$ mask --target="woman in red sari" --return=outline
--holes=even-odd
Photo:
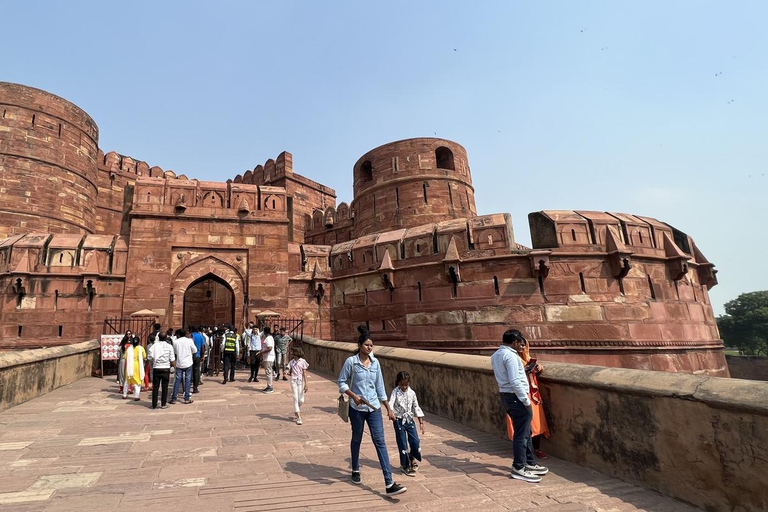
[[[537,458],[546,459],[546,454],[540,450],[541,435],[549,439],[550,433],[546,419],[543,402],[538,384],[537,377],[544,369],[543,365],[537,362],[531,367],[530,346],[528,340],[525,340],[525,345],[517,352],[524,364],[530,388],[529,396],[532,404],[531,436],[535,454]],[[507,414],[507,428],[508,438],[512,441],[514,432],[511,419]]]

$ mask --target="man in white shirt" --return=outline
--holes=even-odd
[[[258,374],[260,363],[260,353],[262,348],[261,337],[261,333],[256,326],[255,328],[254,322],[249,322],[248,327],[244,330],[243,337],[244,340],[248,345],[250,364],[250,374],[248,382],[259,382],[258,378]]]
[[[183,379],[184,391],[184,404],[189,404],[193,403],[191,396],[191,387],[192,369],[195,356],[198,352],[194,342],[189,336],[189,331],[182,329],[176,331],[176,339],[173,343],[176,359],[176,377],[174,383],[170,404],[176,403],[179,389]]]
[[[502,406],[507,413],[512,419],[514,429],[513,446],[513,462],[510,477],[528,482],[536,483],[541,481],[541,476],[548,472],[548,468],[538,465],[534,457],[531,436],[532,407],[529,395],[530,388],[522,360],[516,350],[525,344],[525,339],[520,331],[513,329],[505,332],[502,338],[502,344],[496,352],[491,356],[491,363],[499,388]]]
[[[161,403],[161,409],[167,408],[168,387],[171,367],[175,367],[175,352],[173,346],[167,342],[167,334],[158,330],[157,339],[149,349],[148,355],[153,371],[152,408],[157,410],[158,406],[158,393],[160,388],[162,390]]]
[[[274,339],[271,334],[271,330],[268,326],[265,327],[263,332],[264,338],[262,342],[261,356],[262,358],[262,366],[265,371],[267,382],[267,387],[262,391],[268,394],[274,392],[273,385],[273,366],[275,359],[275,344]]]

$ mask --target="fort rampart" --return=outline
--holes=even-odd
[[[90,377],[98,367],[100,354],[98,341],[94,340],[71,345],[18,352],[0,352],[0,411],[30,400],[85,377]]]

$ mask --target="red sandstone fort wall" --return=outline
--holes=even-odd
[[[98,149],[98,129],[94,121],[77,106],[50,93],[21,85],[0,82],[0,190],[3,200],[0,206],[0,237],[36,231],[54,233],[94,233],[94,207],[97,193],[96,174],[96,161]]]
[[[593,211],[544,211],[530,214],[532,250],[516,244],[509,214],[477,216],[466,149],[452,141],[430,138],[397,141],[369,151],[353,166],[355,200],[335,205],[335,191],[293,172],[293,158],[287,151],[226,183],[197,181],[126,156],[99,151],[97,126],[81,109],[47,92],[0,82],[0,189],[5,199],[0,212],[0,264],[0,347],[29,347],[97,336],[105,316],[124,316],[142,309],[153,309],[165,325],[174,327],[202,321],[194,304],[208,304],[220,318],[231,316],[235,325],[265,310],[303,319],[305,334],[354,341],[358,324],[367,324],[380,344],[476,353],[493,349],[504,331],[512,325],[525,331],[536,353],[544,359],[628,367],[728,375],[707,291],[717,283],[714,267],[686,234],[653,218]],[[199,282],[216,281],[216,295],[202,297]]]
[[[117,236],[32,233],[25,235],[16,235],[0,241],[0,289],[4,290],[0,307],[0,348],[15,348],[49,346],[97,337],[102,331],[104,317],[121,315],[127,261],[127,246],[124,239]]]

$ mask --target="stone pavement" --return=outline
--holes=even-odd
[[[427,432],[422,437],[423,463],[415,479],[396,473],[396,480],[410,489],[395,499],[383,497],[383,480],[371,441],[366,434],[361,454],[363,486],[354,486],[349,480],[349,427],[335,415],[337,388],[327,377],[313,372],[301,427],[292,422],[292,398],[287,382],[279,382],[273,395],[259,393],[264,384],[247,384],[244,371],[237,374],[238,382],[222,385],[216,378],[207,379],[192,405],[175,404],[166,410],[151,410],[145,392],[140,402],[121,400],[113,380],[87,378],[0,414],[0,509],[24,511],[90,511],[113,510],[152,511],[190,510],[225,511],[380,509],[416,511],[472,509],[487,512],[499,510],[582,511],[623,511],[642,510],[680,512],[694,509],[650,491],[553,458],[544,461],[553,471],[539,484],[529,484],[508,478],[512,443],[427,414]],[[397,451],[392,428],[386,424],[387,442],[392,462],[397,466]]]

